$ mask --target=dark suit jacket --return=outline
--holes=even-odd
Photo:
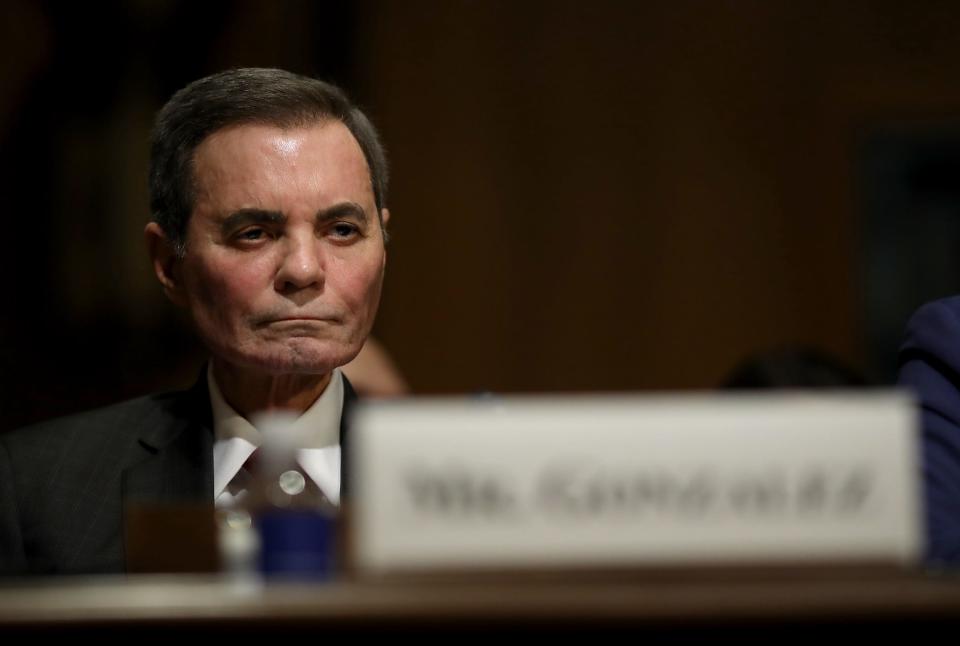
[[[960,563],[960,297],[952,297],[923,305],[908,322],[906,336],[899,355],[899,383],[911,389],[918,395],[922,410],[922,452],[928,561]]]
[[[205,373],[189,391],[147,396],[90,412],[42,423],[0,435],[0,574],[117,573],[125,570],[123,535],[125,504],[138,502],[147,503],[199,502],[213,504],[212,417]],[[345,428],[349,407],[357,396],[344,378],[344,407],[341,420],[341,444],[344,464],[347,450]]]

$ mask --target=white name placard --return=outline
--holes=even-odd
[[[350,463],[356,566],[373,571],[431,568],[612,566],[758,562],[877,561],[908,563],[918,558],[921,545],[916,415],[912,401],[903,393],[887,391],[858,394],[820,394],[522,397],[484,400],[420,399],[360,405],[351,424]]]

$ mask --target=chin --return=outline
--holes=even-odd
[[[359,352],[362,345],[307,342],[285,345],[279,348],[266,350],[260,353],[244,354],[233,361],[237,364],[272,375],[313,374],[325,374],[351,361]]]

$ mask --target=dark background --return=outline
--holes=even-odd
[[[367,0],[355,2],[146,0],[92,3],[7,1],[0,3],[0,202],[4,221],[0,267],[4,305],[0,311],[0,429],[194,380],[204,357],[153,278],[145,253],[147,139],[153,114],[172,92],[202,75],[237,65],[280,66],[344,85],[380,127],[393,163],[392,230],[385,294],[376,330],[417,393],[713,388],[746,355],[783,345],[817,347],[884,384],[892,378],[897,340],[910,311],[923,300],[960,290],[960,190],[960,2],[760,0],[565,1]]]

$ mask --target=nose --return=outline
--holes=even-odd
[[[288,236],[282,249],[282,256],[275,279],[275,291],[286,294],[310,288],[322,288],[324,279],[324,261],[320,242],[312,235],[304,236]]]

